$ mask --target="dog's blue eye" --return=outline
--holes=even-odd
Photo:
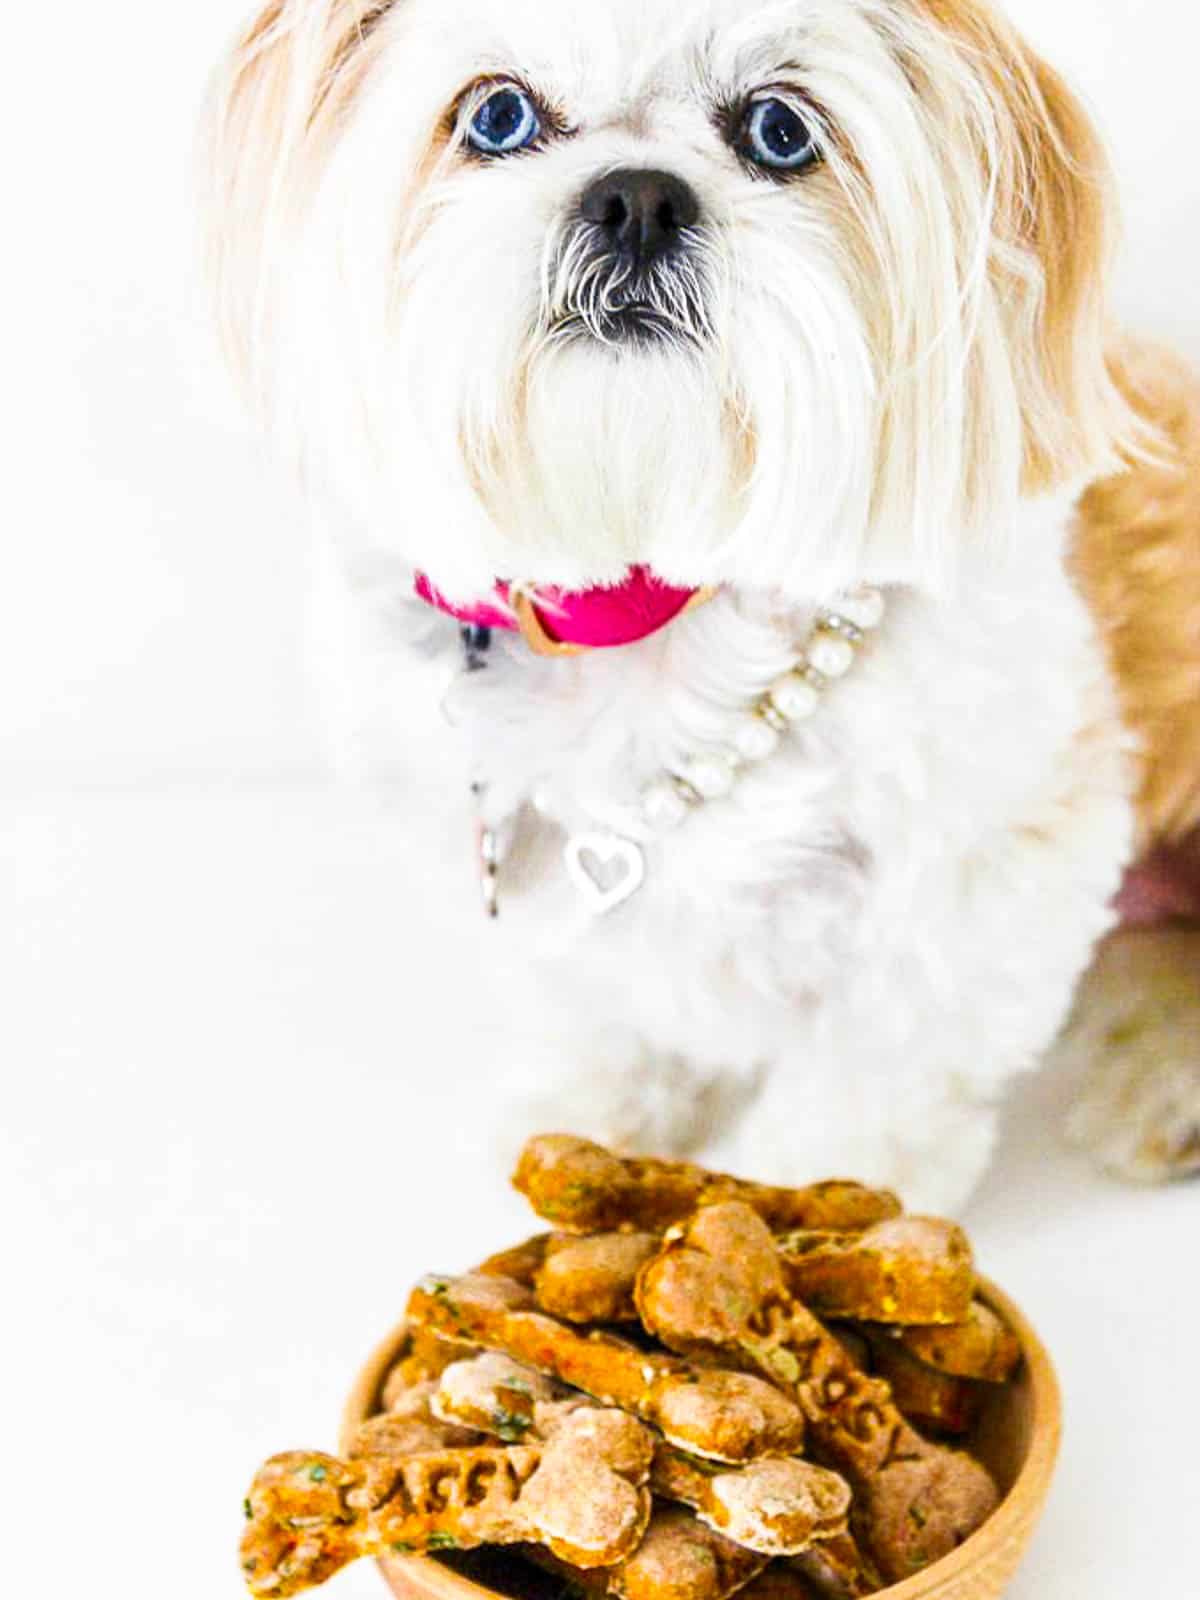
[[[507,86],[497,90],[479,106],[470,123],[467,136],[470,144],[477,150],[488,155],[508,155],[529,147],[541,134],[541,123],[535,104],[527,93],[512,86]]]
[[[781,172],[796,172],[806,169],[818,159],[818,150],[808,125],[792,106],[779,98],[769,97],[750,102],[743,126],[743,151],[748,158],[757,164]]]

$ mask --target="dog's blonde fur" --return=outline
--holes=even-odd
[[[1115,243],[1113,181],[1107,157],[1088,116],[1065,82],[990,8],[970,0],[923,0],[924,9],[973,64],[994,106],[995,126],[1006,134],[992,161],[998,237],[1020,241],[1036,262],[1040,283],[1031,321],[1021,333],[1030,366],[1018,377],[1025,413],[1024,487],[1030,494],[1058,485],[1069,471],[1094,464],[1129,427],[1102,363],[1107,333],[1107,282]],[[1045,390],[1045,405],[1030,403]]]
[[[1137,733],[1141,764],[1139,816],[1143,846],[1179,841],[1200,826],[1200,385],[1181,363],[1161,349],[1127,344],[1111,352],[1114,370],[1130,402],[1160,443],[1157,452],[1128,459],[1122,472],[1092,485],[1081,500],[1075,558],[1078,580],[1104,631],[1127,723]]]
[[[711,743],[789,660],[790,643],[837,588],[867,581],[895,591],[899,617],[869,670],[735,803],[655,850],[653,885],[618,927],[625,942],[673,951],[664,991],[601,1069],[609,1133],[629,1102],[632,1055],[651,1053],[664,1083],[770,1080],[737,1155],[803,1165],[791,1112],[829,1084],[828,1118],[859,1117],[865,1175],[924,1182],[916,1154],[940,1147],[952,1191],[978,1174],[999,1085],[1049,1046],[1109,911],[1133,832],[1132,744],[1140,748],[1142,836],[1182,833],[1200,821],[1200,461],[1190,381],[1163,359],[1114,345],[1106,296],[1114,233],[1110,172],[1086,114],[1058,76],[979,0],[614,0],[613,4],[407,0],[273,0],[234,47],[213,97],[210,180],[214,275],[225,337],[267,427],[305,470],[343,559],[347,591],[408,589],[416,565],[454,598],[484,597],[498,575],[571,587],[614,582],[636,561],[677,582],[723,590],[719,604],[635,651],[546,670],[511,653],[457,698],[497,824],[535,802],[548,828],[629,823],[629,793],[696,741]],[[560,336],[563,306],[587,302],[586,253],[574,248],[578,195],[595,172],[621,165],[669,167],[701,196],[684,294],[665,276],[648,290],[673,338],[647,351]],[[797,98],[822,147],[821,166],[788,186],[749,176],[720,135],[719,105],[767,88]],[[465,151],[462,126],[486,85],[512,76],[533,87],[569,134],[534,154],[483,167]],[[596,976],[594,1008],[629,987],[622,939],[593,928],[574,946],[550,879],[530,891],[558,953]],[[1001,945],[1006,916],[1036,918],[1043,938],[1032,967]],[[970,1070],[946,1008],[966,1005],[987,1023]],[[697,1137],[696,1119],[676,1110],[657,1119],[660,1138]],[[906,1093],[880,1086],[903,1051]],[[849,1072],[857,1100],[834,1104]]]

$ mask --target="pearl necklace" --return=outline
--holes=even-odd
[[[817,622],[794,666],[770,687],[753,708],[743,715],[733,730],[730,746],[698,755],[682,763],[680,773],[662,775],[643,792],[641,807],[642,820],[654,831],[678,827],[694,809],[708,801],[724,798],[732,792],[742,770],[766,761],[777,752],[789,727],[814,717],[829,686],[849,673],[867,636],[881,625],[886,606],[880,591],[864,589],[838,596],[833,605],[819,612]]]
[[[883,621],[886,609],[884,595],[875,588],[861,587],[841,594],[820,613],[792,668],[778,680],[737,720],[727,746],[710,749],[684,760],[677,771],[663,771],[642,791],[637,809],[638,831],[653,837],[680,827],[703,805],[729,797],[745,770],[762,764],[778,752],[789,729],[815,716],[829,687],[852,671],[862,646]],[[646,882],[647,868],[644,844],[615,831],[592,831],[572,836],[566,847],[566,866],[573,882],[595,915],[606,915],[631,899]]]

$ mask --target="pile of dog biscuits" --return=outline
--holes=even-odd
[[[989,1389],[1010,1380],[1021,1357],[1014,1335],[979,1298],[969,1241],[952,1223],[903,1215],[895,1196],[846,1182],[790,1190],[752,1184],[677,1162],[626,1160],[580,1138],[545,1135],[528,1145],[513,1181],[552,1229],[458,1277],[428,1276],[410,1294],[404,1351],[383,1387],[380,1413],[362,1425],[346,1460],[308,1451],[277,1456],[260,1470],[247,1501],[242,1566],[251,1594],[282,1600],[320,1584],[354,1560],[510,1545],[584,1595],[632,1600],[858,1600],[920,1571],[961,1545],[996,1510],[999,1494],[986,1468],[950,1441],[970,1433]]]

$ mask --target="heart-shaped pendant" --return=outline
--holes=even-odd
[[[599,832],[572,837],[566,848],[566,862],[571,878],[597,916],[608,914],[631,899],[646,881],[646,864],[643,849],[635,842],[615,834]]]

